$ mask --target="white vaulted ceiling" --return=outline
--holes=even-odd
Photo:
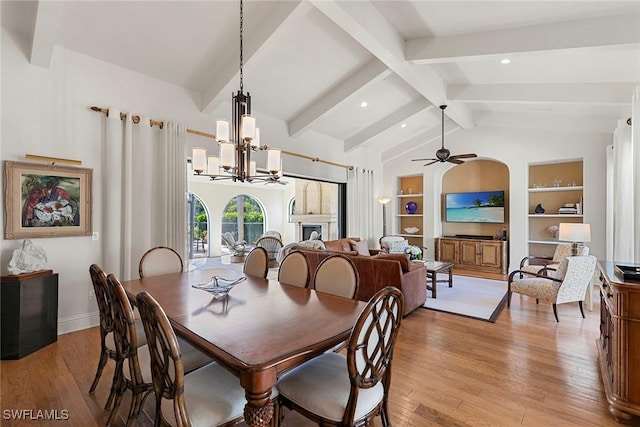
[[[582,123],[587,131],[612,132],[618,119],[630,115],[631,93],[640,82],[640,1],[623,1],[249,1],[245,1],[244,86],[252,94],[254,111],[285,121],[291,136],[300,136],[310,130],[344,141],[345,152],[363,146],[381,153],[383,160],[440,137],[440,104],[449,104],[447,130],[468,129],[483,123],[506,126],[513,123],[556,129],[564,122],[574,130]],[[239,1],[39,1],[2,1],[2,26],[25,35],[31,43],[31,63],[47,69],[55,46],[61,46],[201,93],[202,111],[211,112],[239,87]],[[512,60],[507,66],[500,63],[502,57]]]

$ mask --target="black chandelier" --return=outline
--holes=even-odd
[[[206,148],[198,147],[194,148],[192,159],[193,169],[196,175],[207,176],[212,180],[221,179],[229,179],[242,182],[275,182],[285,184],[280,179],[282,175],[281,150],[260,145],[260,129],[256,127],[255,117],[251,115],[251,97],[249,92],[244,93],[243,80],[243,1],[240,0],[240,88],[232,97],[232,127],[227,120],[217,120],[215,138],[219,147],[219,155],[207,155]],[[258,172],[255,161],[251,160],[251,153],[260,150],[267,150],[267,172]]]

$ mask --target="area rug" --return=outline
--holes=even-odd
[[[431,291],[427,291],[427,299],[423,308],[464,316],[494,323],[506,304],[507,298],[507,282],[466,276],[465,276],[453,275],[453,287],[449,288],[447,283],[437,283],[437,299],[431,298]]]

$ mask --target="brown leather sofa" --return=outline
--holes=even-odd
[[[356,298],[363,301],[367,301],[379,290],[387,286],[394,286],[400,289],[404,296],[405,302],[404,316],[424,304],[426,300],[426,268],[423,264],[409,262],[408,256],[401,254],[380,254],[378,250],[370,250],[371,256],[357,255],[358,251],[351,250],[351,244],[347,242],[354,239],[338,239],[341,241],[324,242],[327,248],[338,248],[331,243],[340,244],[345,251],[324,250],[326,251],[308,250],[299,248],[295,250],[305,253],[309,261],[310,270],[313,274],[321,261],[327,257],[339,253],[349,257],[354,263],[358,272],[360,281]]]

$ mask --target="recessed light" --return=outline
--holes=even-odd
[[[362,101],[360,105],[362,108],[367,107],[368,104],[367,101]]]
[[[401,128],[406,128],[407,126],[407,124],[406,123],[402,123],[401,126]]]
[[[511,59],[505,58],[500,61],[502,65],[503,64],[510,64],[511,61],[509,60]]]

